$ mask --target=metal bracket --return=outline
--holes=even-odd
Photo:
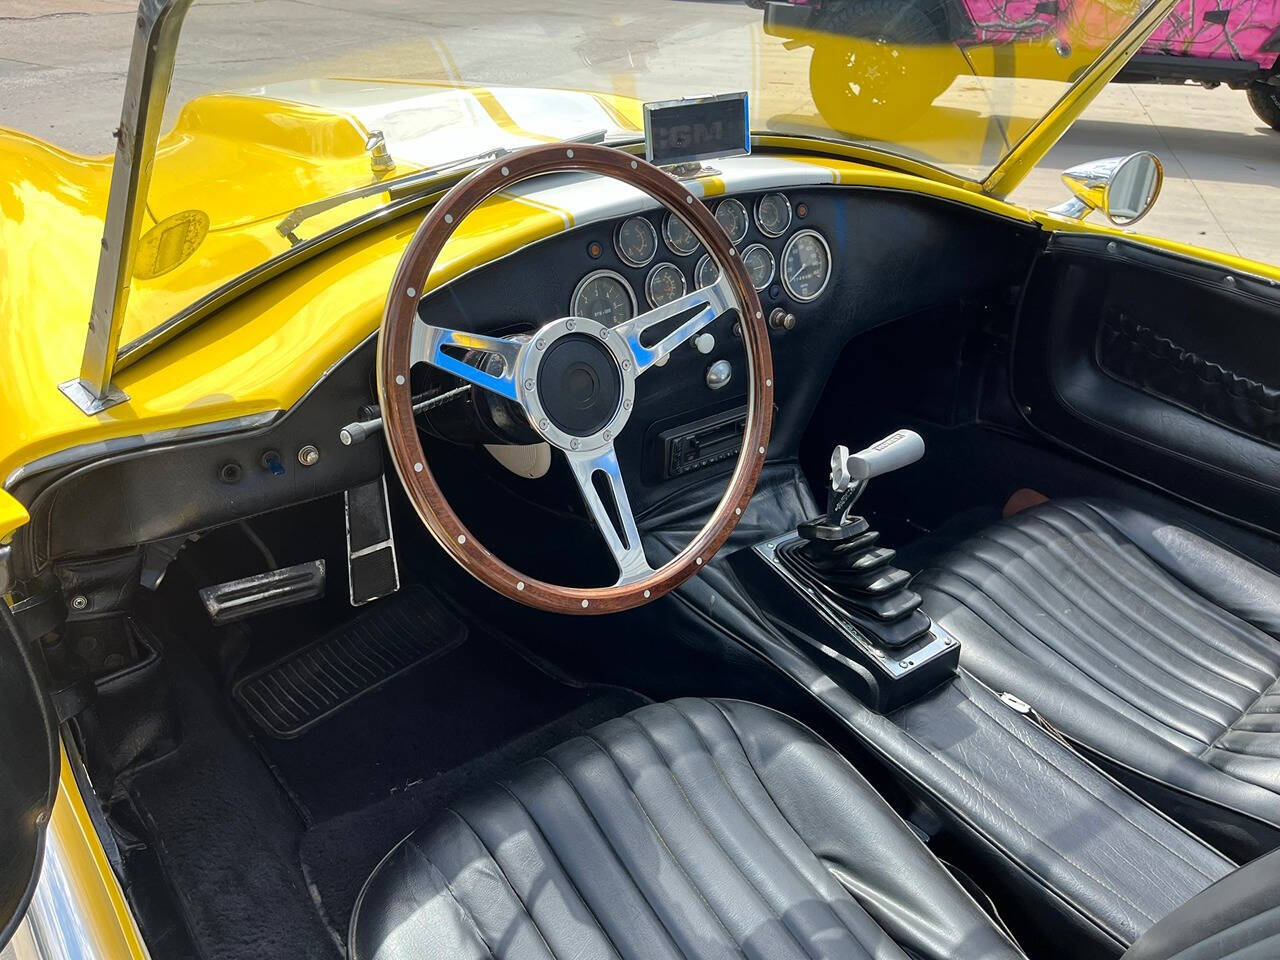
[[[111,383],[106,384],[105,393],[100,396],[94,387],[78,377],[59,384],[58,389],[86,415],[92,416],[120,403],[128,401],[128,395]]]

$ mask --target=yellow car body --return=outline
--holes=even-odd
[[[89,417],[57,389],[79,370],[112,173],[112,157],[79,157],[21,132],[0,129],[0,361],[0,477],[6,485],[47,465],[93,457],[121,442],[147,442],[266,420],[289,410],[340,360],[378,331],[391,278],[422,214],[416,208],[310,251],[256,286],[237,290],[187,330],[119,365],[113,382],[129,399]],[[275,227],[285,212],[368,179],[367,128],[352,114],[272,97],[224,94],[193,99],[158,145],[152,200],[173,213],[153,225],[134,269],[139,279],[121,337],[122,345],[269,257],[288,253],[291,244]],[[1125,42],[1101,52],[1092,71],[1042,118],[987,178],[973,182],[892,152],[772,133],[755,135],[753,162],[766,163],[775,182],[836,184],[926,194],[1055,231],[1111,234],[1280,282],[1280,268],[1153,237],[1023,208],[1004,199],[1139,45],[1169,4],[1156,4]],[[49,843],[63,849],[67,878],[85,904],[89,935],[109,956],[143,958],[148,955],[103,852],[65,755]],[[496,196],[454,233],[428,282],[428,290],[532,242],[566,231],[593,213],[566,194],[544,196],[534,192]],[[491,122],[518,129],[486,88],[423,86],[469,99]],[[586,91],[601,109],[638,133],[642,124],[640,101]],[[24,505],[0,490],[0,544],[28,520]],[[696,179],[690,188],[705,197],[742,187],[733,174]],[[198,170],[199,191],[166,171]],[[307,227],[315,236],[342,220],[321,218]],[[552,139],[535,130],[517,130],[535,139]],[[360,201],[371,211],[383,201],[371,198]],[[415,169],[411,163],[397,167],[397,177]]]

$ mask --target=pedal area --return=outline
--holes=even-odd
[[[467,639],[467,627],[442,607],[440,601],[424,586],[416,584],[368,608],[341,627],[236,681],[232,695],[261,731],[276,739],[292,739],[412,668],[450,653]]]

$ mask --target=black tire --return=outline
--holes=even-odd
[[[1248,86],[1247,93],[1249,103],[1257,116],[1275,130],[1280,131],[1280,87],[1268,82],[1256,81]]]
[[[824,121],[834,130],[873,135],[912,122],[955,78],[911,73],[905,60],[884,59],[870,82],[858,63],[855,48],[843,38],[872,42],[878,50],[893,51],[896,46],[935,46],[943,42],[943,31],[914,0],[846,0],[826,6],[813,29],[822,35],[815,40],[810,67],[810,83],[813,100]]]

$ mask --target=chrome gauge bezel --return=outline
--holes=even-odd
[[[678,256],[688,256],[694,253],[698,248],[699,244],[691,229],[681,220],[681,224],[689,233],[693,244],[687,250],[683,250],[672,240],[670,232],[670,225],[677,215],[669,212],[663,222],[662,231],[662,237],[665,244],[672,253]]]
[[[724,229],[724,224],[720,222],[719,215],[721,210],[729,205],[735,205],[741,213],[742,231],[738,236],[730,235],[727,229],[725,231],[731,242],[737,246],[746,236],[750,225],[751,219],[745,206],[735,198],[727,198],[718,203],[714,212],[717,223]]]
[[[763,251],[769,257],[770,269],[769,275],[763,284],[757,284],[753,278],[752,282],[757,292],[761,292],[768,288],[777,274],[777,262],[771,250],[762,243],[754,243],[744,249],[741,256],[741,261],[749,276],[751,271],[748,265],[748,259],[752,252],[758,249]]]
[[[651,289],[653,279],[659,270],[666,268],[675,270],[681,281],[681,291],[673,300],[688,293],[688,281],[683,272],[678,265],[669,261],[661,261],[654,265],[646,276],[644,292],[647,301],[654,310],[663,305],[655,301]]]
[[[621,322],[634,318],[638,312],[638,305],[634,290],[624,277],[615,271],[602,268],[590,272],[580,279],[573,292],[569,307],[569,315],[600,322],[578,311],[578,300],[585,287],[593,280],[599,277],[608,277],[620,283],[627,294],[630,305],[631,312],[630,316]]]
[[[646,266],[654,260],[658,251],[658,233],[647,217],[637,215],[624,219],[618,226],[614,232],[614,249],[619,258],[628,266],[639,268]],[[646,259],[637,261],[629,257],[624,251],[622,240],[622,233],[626,226],[634,222],[642,223],[652,237],[652,251]]]
[[[788,231],[794,222],[794,212],[790,201],[784,193],[776,192],[763,195],[755,203],[753,213],[756,225],[761,234],[767,237],[774,238],[780,237]],[[767,198],[776,197],[782,200],[787,212],[786,222],[781,229],[774,232],[766,228],[760,213],[761,206]]]
[[[693,281],[695,285],[695,289],[702,289],[715,283],[719,278],[719,266],[712,259],[709,254],[704,253],[700,259],[696,263],[693,274]],[[716,275],[710,282],[705,284],[699,283],[699,276],[704,266],[709,263],[717,267]]]
[[[797,232],[790,237],[785,244],[778,262],[782,283],[788,295],[793,299],[799,302],[811,302],[821,296],[829,284],[833,273],[833,260],[829,245],[821,233],[812,229],[804,229]],[[827,265],[826,274],[820,287],[816,292],[808,296],[802,296],[793,290],[786,274],[786,262],[790,250],[799,239],[806,236],[814,236],[822,246],[827,258]]]

